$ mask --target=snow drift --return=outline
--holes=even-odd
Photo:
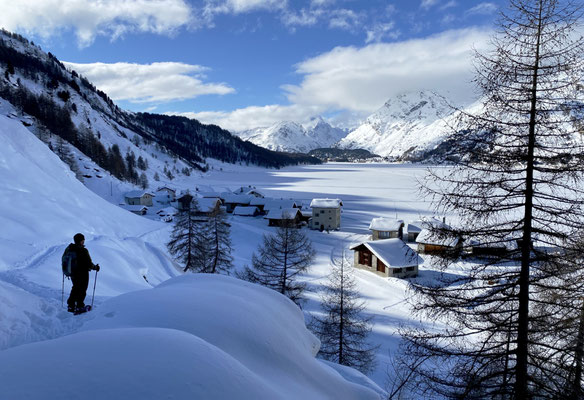
[[[0,352],[0,383],[3,395],[9,398],[51,399],[68,398],[99,399],[105,398],[118,399],[132,398],[151,399],[170,398],[309,399],[379,399],[379,395],[373,389],[348,381],[330,366],[316,359],[319,341],[306,329],[302,312],[290,300],[271,290],[224,276],[200,274],[174,278],[154,288],[125,294],[108,300],[98,309],[82,318],[88,319],[82,332],[54,340],[21,346]],[[369,380],[357,374],[346,374],[353,380],[372,385]],[[24,376],[35,377],[26,384],[21,380]]]

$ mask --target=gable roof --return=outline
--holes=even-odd
[[[319,199],[313,199],[311,202],[309,207],[312,208],[316,207],[319,208],[338,208],[342,206],[343,206],[342,200],[340,199],[335,199],[321,198]]]
[[[296,218],[298,213],[300,212],[300,210],[296,208],[286,208],[282,209],[274,209],[269,211],[268,215],[267,215],[263,218],[265,219],[287,220]]]
[[[382,231],[398,231],[403,226],[404,222],[403,220],[394,219],[390,218],[380,217],[378,218],[373,218],[369,226],[369,230]]]
[[[253,216],[259,212],[258,208],[254,206],[236,206],[234,210],[233,211],[233,215],[246,216]]]
[[[290,199],[266,199],[266,201],[264,207],[265,210],[280,209],[292,208],[296,208],[298,203],[294,200]]]
[[[249,204],[253,196],[249,195],[228,194],[224,196],[224,201],[225,203],[238,204],[245,204],[243,205]]]
[[[423,228],[416,239],[416,243],[442,246],[455,248],[462,240],[460,237],[454,238],[450,236],[445,236],[434,233],[429,229]]]
[[[208,212],[212,211],[217,207],[217,203],[221,204],[218,198],[197,198],[198,208],[200,211],[204,212]]]
[[[398,268],[414,266],[421,264],[423,260],[418,254],[400,239],[395,238],[393,239],[387,239],[372,241],[368,241],[351,246],[350,249],[354,250],[361,246],[365,246],[368,249],[389,268]]]
[[[154,197],[156,196],[152,193],[148,191],[142,190],[135,190],[133,191],[127,192],[125,195],[126,198],[140,198],[145,195],[147,194],[152,196]]]

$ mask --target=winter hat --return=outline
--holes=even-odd
[[[76,244],[80,244],[85,238],[83,234],[79,233],[78,232],[75,236],[74,234],[74,243]]]

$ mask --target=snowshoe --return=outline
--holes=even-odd
[[[92,308],[91,305],[86,305],[86,306],[78,308],[77,309],[74,313],[74,315],[77,315],[85,313],[89,311],[91,311]]]
[[[67,311],[71,313],[75,313],[76,312],[76,308],[72,306],[68,306]]]

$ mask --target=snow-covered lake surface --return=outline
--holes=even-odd
[[[232,378],[247,398],[255,398],[260,384],[276,392],[278,398],[299,398],[290,388],[303,387],[302,398],[337,398],[376,398],[380,389],[357,372],[314,360],[314,340],[297,315],[309,322],[312,314],[320,311],[319,293],[331,269],[330,260],[346,251],[351,243],[369,239],[368,225],[373,217],[396,217],[408,221],[432,214],[429,203],[419,199],[416,180],[424,175],[425,167],[369,164],[332,164],[271,170],[215,163],[211,172],[174,181],[176,189],[212,188],[218,191],[250,184],[271,197],[285,197],[306,202],[318,197],[340,198],[344,202],[341,230],[328,232],[307,231],[317,253],[314,264],[304,278],[310,289],[302,312],[280,295],[231,278],[214,277],[167,281],[182,274],[180,267],[172,262],[165,247],[172,225],[131,214],[98,196],[76,180],[73,173],[44,145],[18,122],[0,116],[0,132],[4,141],[0,151],[0,333],[0,388],[10,388],[11,397],[48,398],[44,394],[49,386],[68,388],[66,393],[88,393],[96,399],[124,388],[124,382],[113,378],[126,375],[132,366],[142,368],[137,376],[149,380],[149,391],[143,389],[139,380],[133,381],[118,395],[133,393],[153,399],[174,386],[176,399],[199,394],[230,396],[225,387]],[[377,366],[369,377],[382,388],[386,382],[389,354],[400,343],[396,331],[400,324],[413,322],[405,301],[407,281],[381,278],[359,269],[355,273],[361,298],[367,302],[365,313],[372,316],[375,325],[369,341],[378,346]],[[102,266],[95,295],[96,311],[75,318],[63,309],[60,256],[74,233],[83,232],[93,260]],[[263,235],[273,231],[262,217],[230,217],[236,270],[249,263]],[[205,384],[188,374],[165,373],[175,355],[180,369],[189,367],[189,356],[208,358],[216,379],[236,367],[239,375]],[[96,361],[97,372],[84,376],[72,387],[58,365],[91,365],[90,358]],[[275,351],[271,348],[283,331],[298,332],[286,341],[286,348]],[[420,268],[421,280],[433,274],[429,259]],[[259,336],[254,352],[245,352],[254,334]],[[100,387],[111,378],[114,386],[96,392],[96,381]],[[32,375],[47,375],[35,385],[28,385]],[[239,319],[228,320],[230,315],[248,315],[247,324]],[[161,351],[153,351],[165,337],[169,341]],[[71,283],[64,281],[65,299]],[[180,309],[180,304],[197,304],[196,310],[191,306]],[[55,366],[55,373],[47,374],[48,365]],[[269,302],[274,304],[269,308],[256,306]],[[87,301],[91,299],[92,275]],[[183,384],[191,376],[193,385]]]

